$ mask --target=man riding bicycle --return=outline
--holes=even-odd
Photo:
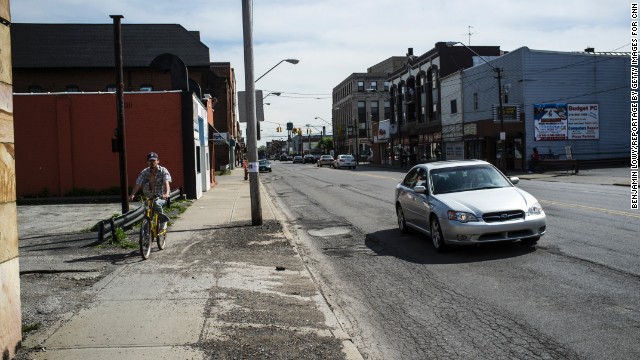
[[[171,176],[168,169],[159,165],[158,155],[154,152],[150,152],[147,157],[150,166],[142,170],[136,181],[136,183],[129,198],[132,202],[136,193],[142,186],[144,195],[150,198],[156,197],[154,204],[155,211],[159,214],[160,219],[160,226],[161,230],[166,230],[167,224],[169,219],[163,212],[162,208],[166,203],[170,196],[170,188]]]

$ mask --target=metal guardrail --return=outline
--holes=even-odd
[[[131,226],[142,219],[144,215],[144,205],[140,205],[139,207],[124,214],[110,219],[100,221],[98,224],[98,241],[101,242],[110,237],[115,238],[115,232],[118,227],[126,228]],[[184,195],[182,191],[182,187],[170,192],[170,197],[171,201],[178,199],[183,199]]]

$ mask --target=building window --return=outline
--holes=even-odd
[[[76,85],[67,85],[66,88],[66,92],[78,92],[80,91],[78,86]]]
[[[374,90],[376,91],[378,90],[377,81],[371,81],[370,86],[370,90]]]
[[[380,120],[379,107],[379,102],[377,101],[371,101],[370,106],[371,121],[378,121]]]
[[[457,112],[457,101],[455,98],[453,101],[452,99],[450,103],[451,109],[451,114],[456,114]]]
[[[384,119],[391,119],[391,104],[390,100],[384,100]]]
[[[476,92],[477,93],[473,93],[473,108],[474,110],[478,110],[479,106],[478,101],[478,93]]]
[[[28,87],[28,92],[31,93],[42,93],[43,91],[42,86],[32,85]]]
[[[357,84],[357,91],[359,92],[363,92],[365,91],[364,86],[364,81],[358,81]]]

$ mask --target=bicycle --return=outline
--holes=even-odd
[[[159,229],[160,224],[159,220],[161,216],[165,217],[164,221],[168,221],[166,215],[157,212],[154,208],[154,202],[158,197],[151,198],[147,197],[142,197],[143,204],[145,208],[144,213],[144,217],[141,222],[140,227],[139,247],[141,256],[145,260],[149,258],[151,250],[151,243],[155,240],[159,249],[163,250],[165,246],[166,242],[167,229]]]

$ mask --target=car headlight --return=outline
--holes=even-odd
[[[540,204],[541,203],[536,203],[529,207],[528,212],[529,215],[539,215],[543,213],[543,210]]]
[[[472,222],[476,222],[479,220],[478,219],[475,215],[470,213],[457,211],[449,210],[447,214],[448,214],[448,218],[449,220],[458,221],[462,223]]]

